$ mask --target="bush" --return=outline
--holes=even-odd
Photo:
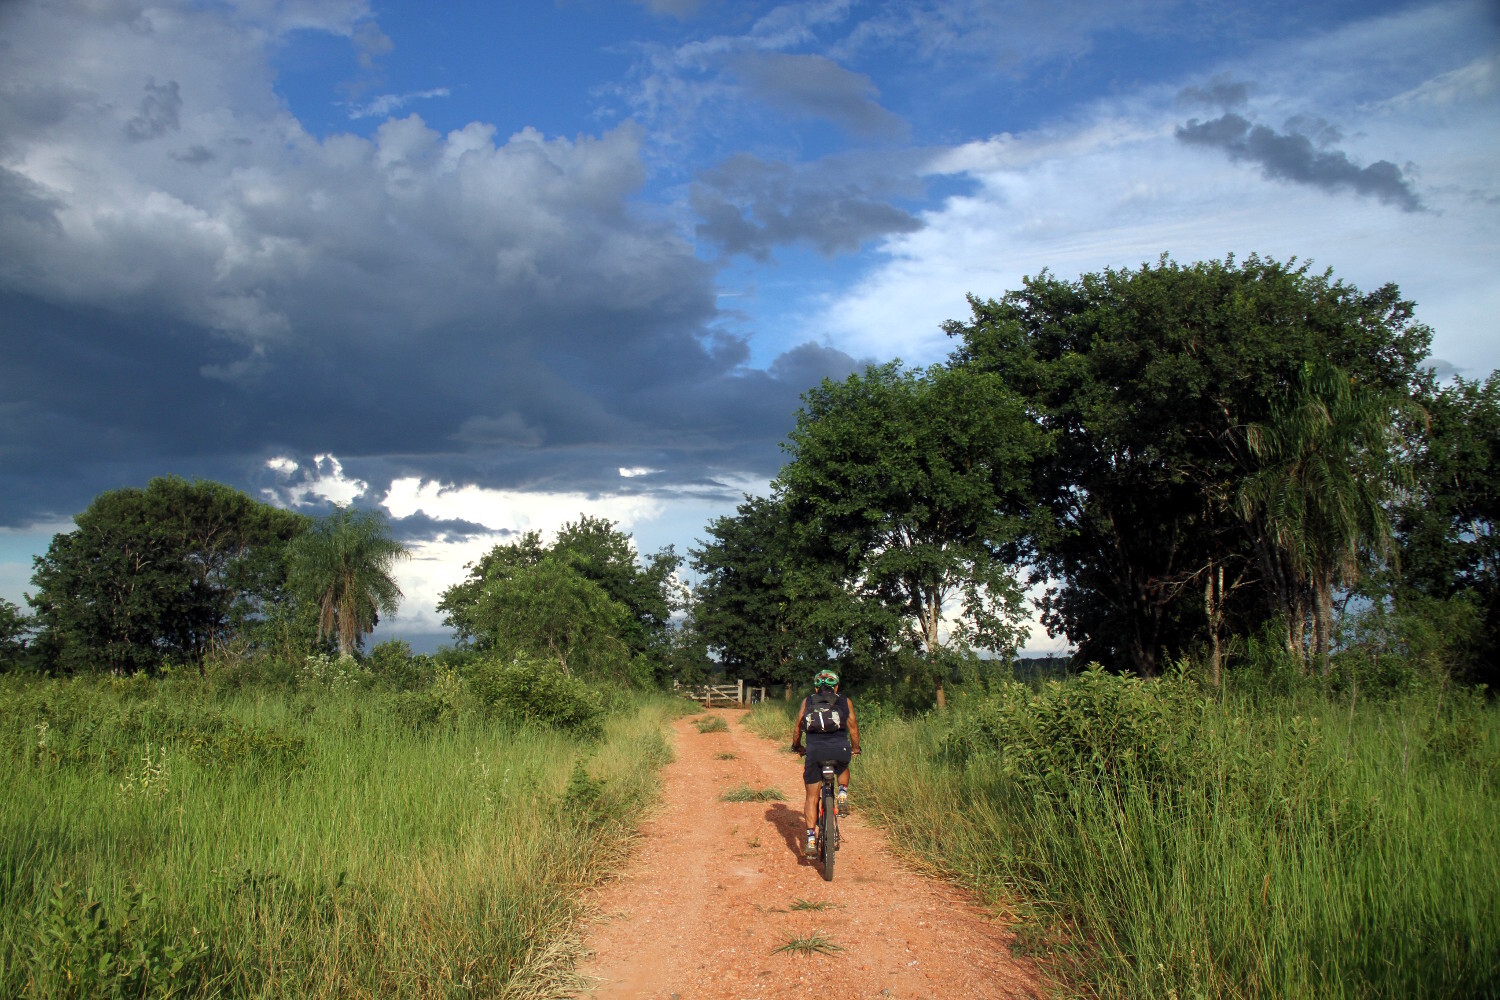
[[[491,659],[477,661],[470,665],[467,676],[471,691],[486,715],[508,717],[520,723],[530,722],[581,734],[594,735],[600,732],[605,711],[602,697],[585,682],[562,671],[559,665],[551,661],[519,659],[508,662]]]
[[[1020,784],[1062,795],[1077,781],[1117,785],[1132,781],[1172,783],[1183,778],[1195,727],[1192,720],[1198,690],[1189,682],[1177,679],[1149,683],[1129,674],[1109,674],[1096,662],[1070,681],[1048,681],[1036,691],[1016,681],[994,685],[996,692],[960,716],[944,741],[949,757],[960,763],[978,757],[992,758],[1001,770]]]

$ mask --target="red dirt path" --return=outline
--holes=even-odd
[[[801,859],[801,759],[741,727],[739,711],[716,710],[730,724],[730,731],[701,734],[689,719],[675,723],[676,760],[664,769],[662,799],[621,877],[602,888],[593,901],[599,916],[586,933],[592,955],[580,971],[600,982],[586,997],[675,1000],[748,1000],[808,996],[829,1000],[848,998],[1000,998],[1041,996],[1036,969],[1010,957],[1010,933],[953,887],[903,868],[888,849],[882,832],[859,815],[859,760],[855,758],[851,816],[840,818],[843,841],[832,882],[824,882],[818,864]],[[791,939],[816,933],[844,948],[833,955],[805,956],[774,952]],[[781,789],[786,802],[728,803],[719,801],[720,792],[744,784]],[[830,904],[823,910],[791,910],[797,900]],[[735,753],[736,760],[715,759],[718,753]]]

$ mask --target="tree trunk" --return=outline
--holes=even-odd
[[[1221,640],[1221,632],[1223,612],[1223,566],[1210,563],[1207,584],[1205,588],[1205,610],[1208,623],[1210,643],[1210,674],[1215,687],[1222,687],[1221,668],[1222,659]]]
[[[1332,611],[1331,578],[1323,577],[1316,582],[1314,590],[1315,615],[1314,620],[1314,655],[1321,675],[1327,677],[1330,667]]]
[[[940,712],[946,710],[946,698],[944,682],[940,675],[937,680],[936,695],[936,704],[937,708]]]
[[[786,681],[784,691],[784,700],[788,702],[792,701],[792,690],[793,686],[790,681]]]

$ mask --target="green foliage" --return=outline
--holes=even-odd
[[[318,609],[318,637],[336,636],[341,656],[352,656],[366,635],[375,629],[380,613],[395,615],[402,594],[391,573],[395,561],[408,555],[407,550],[391,536],[387,519],[379,511],[360,511],[351,507],[336,509],[294,540],[288,551],[289,585],[300,601]]]
[[[1144,681],[1094,670],[1065,681],[1003,687],[989,698],[959,702],[947,715],[881,719],[862,742],[861,800],[889,832],[891,844],[1023,915],[1020,941],[1074,991],[1102,997],[1167,996],[1488,996],[1500,989],[1500,849],[1493,835],[1500,756],[1500,712],[1477,693],[1425,688],[1378,700],[1323,694],[1320,678],[1302,678],[1293,694],[1200,691],[1189,680]]]
[[[690,552],[693,567],[701,576],[691,608],[691,630],[718,654],[726,673],[751,678],[760,683],[782,683],[808,676],[827,663],[829,649],[838,647],[859,632],[857,607],[836,579],[797,555],[789,508],[785,500],[747,497],[732,516],[719,517],[708,525],[709,540]]]
[[[1024,634],[1027,614],[1014,560],[1024,533],[1041,529],[1031,517],[1029,467],[1046,448],[1046,436],[1027,415],[1023,401],[997,376],[974,367],[935,367],[926,371],[903,371],[894,363],[836,383],[828,381],[807,393],[788,447],[794,458],[782,468],[777,485],[785,494],[800,556],[834,568],[836,575],[900,622],[906,642],[931,654],[945,643],[942,626],[945,605],[956,624],[947,642],[1012,653]]]
[[[765,788],[757,789],[743,783],[739,785],[721,792],[719,797],[720,801],[729,802],[755,802],[784,801],[786,797],[778,788]]]
[[[466,677],[471,690],[485,714],[524,723],[530,722],[583,735],[597,735],[604,716],[604,706],[601,694],[579,678],[565,673],[557,663],[544,659],[507,661],[492,657],[477,661],[467,668]]]
[[[950,731],[945,744],[952,759],[987,767],[1040,794],[1066,797],[1084,783],[1117,791],[1135,782],[1164,788],[1184,779],[1191,770],[1190,755],[1194,745],[1198,696],[1197,687],[1183,680],[1148,682],[1129,674],[1110,674],[1095,663],[1067,681],[1048,680],[1035,689],[1014,680],[997,686],[996,692],[973,705],[963,727]]]
[[[30,945],[28,996],[43,998],[116,998],[165,998],[183,995],[201,984],[209,946],[196,929],[178,939],[163,925],[156,899],[139,887],[133,888],[113,912],[89,890],[79,891],[66,883],[59,883],[33,916],[34,935]]]
[[[444,591],[438,606],[461,641],[475,649],[508,657],[550,657],[565,670],[641,683],[654,682],[657,665],[672,656],[670,615],[681,604],[673,574],[681,562],[669,546],[638,566],[630,535],[619,531],[612,522],[583,516],[578,522],[564,524],[552,546],[543,546],[540,534],[530,531],[517,541],[496,547],[470,568],[466,579]]]
[[[726,732],[729,728],[727,723],[721,716],[710,716],[694,720],[694,724],[699,733]]]
[[[553,727],[484,719],[465,683],[437,725],[412,726],[396,706],[414,694],[448,698],[441,665],[429,689],[395,693],[361,687],[294,690],[249,680],[229,688],[197,675],[62,680],[0,676],[0,758],[8,772],[0,791],[0,997],[361,996],[411,997],[565,995],[580,985],[572,976],[583,893],[616,864],[654,789],[654,773],[670,756],[661,731],[676,709],[667,701],[620,695],[587,740]]]
[[[1180,265],[1166,258],[1135,270],[1108,270],[1065,281],[1043,273],[996,301],[971,298],[972,321],[947,323],[948,332],[962,341],[954,363],[996,374],[1053,435],[1053,447],[1034,468],[1038,498],[1048,506],[1054,530],[1037,538],[1033,558],[1055,584],[1045,603],[1045,620],[1053,634],[1067,633],[1087,659],[1120,664],[1148,676],[1160,672],[1162,650],[1185,652],[1204,631],[1252,634],[1277,613],[1273,577],[1258,564],[1255,533],[1236,509],[1239,483],[1257,467],[1245,430],[1270,419],[1272,401],[1288,398],[1308,362],[1332,365],[1370,395],[1408,397],[1419,382],[1432,335],[1392,284],[1367,293],[1296,263],[1253,257]],[[1223,586],[1205,603],[1205,580],[1224,570]]]
[[[36,558],[31,601],[41,633],[36,646],[49,661],[65,670],[155,671],[170,660],[200,661],[263,610],[281,600],[285,569],[282,554],[286,543],[305,528],[305,518],[268,506],[219,483],[163,477],[151,480],[145,489],[121,489],[100,494],[75,520],[75,530],[54,536],[46,553]]]
[[[1500,521],[1500,372],[1481,382],[1458,379],[1446,386],[1425,385],[1419,397],[1430,419],[1412,470],[1418,485],[1397,508],[1396,517],[1400,551],[1400,576],[1397,582],[1398,600],[1404,602],[1414,595],[1438,599],[1465,597],[1480,615],[1475,642],[1457,666],[1460,676],[1496,686],[1500,681]]]
[[[27,640],[32,631],[33,625],[31,619],[9,600],[0,599],[0,672],[14,668],[20,664],[26,651]]]

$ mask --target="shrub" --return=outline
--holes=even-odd
[[[470,687],[481,708],[487,715],[505,717],[524,723],[529,722],[582,734],[594,735],[600,732],[605,712],[601,696],[582,680],[563,672],[559,665],[551,661],[519,659],[508,662],[492,659],[477,661],[470,665],[467,676]]]
[[[1167,680],[1149,683],[1129,674],[1108,674],[1099,664],[1093,664],[1069,682],[1048,681],[1037,692],[1018,682],[996,684],[995,693],[961,716],[944,741],[948,755],[959,763],[974,758],[991,758],[1018,783],[1064,795],[1070,784],[1080,780],[1117,785],[1129,779],[1155,783],[1179,780],[1186,766],[1185,753],[1193,738],[1192,712],[1197,690],[1185,680]]]

